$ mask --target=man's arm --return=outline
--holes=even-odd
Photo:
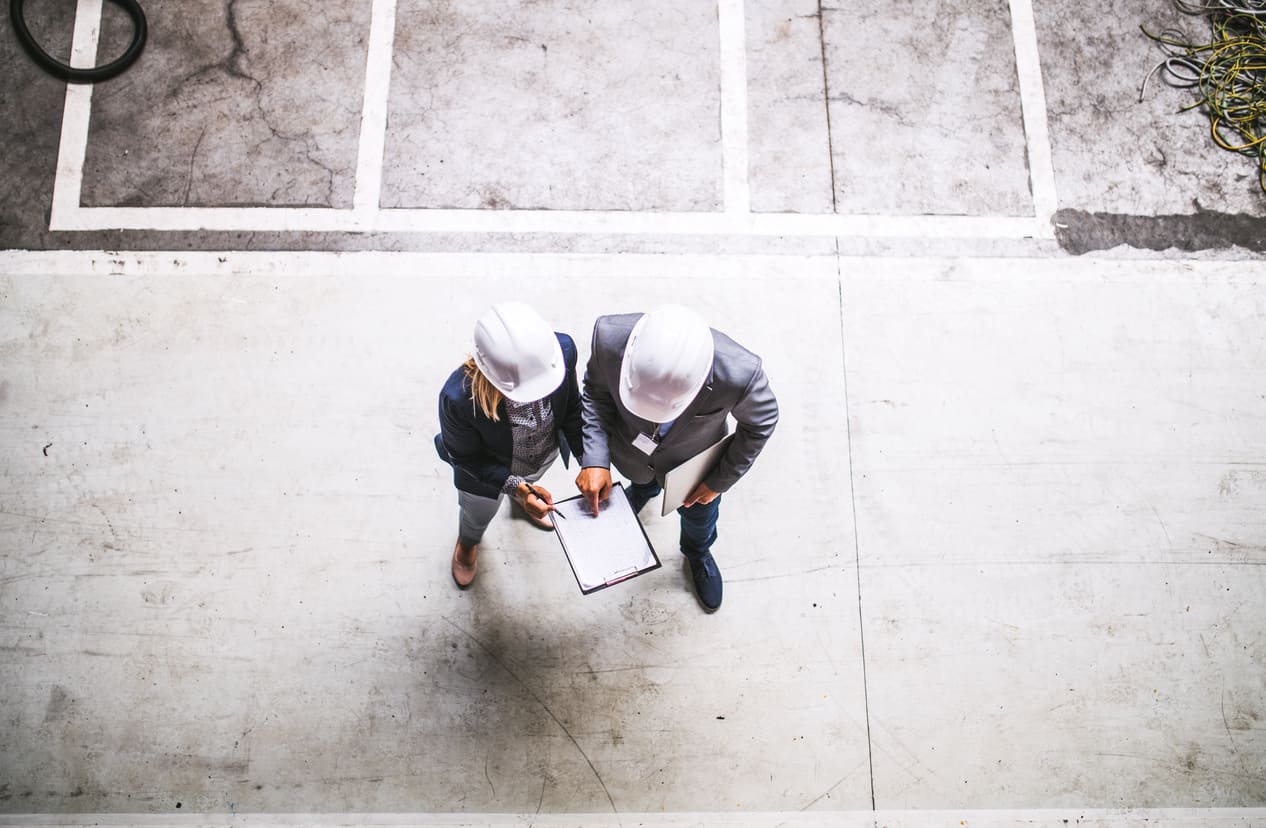
[[[737,422],[735,437],[722,457],[718,465],[703,483],[714,492],[723,493],[735,484],[751,467],[773,432],[778,420],[778,405],[763,368],[758,365],[742,395],[731,412]]]
[[[583,439],[583,467],[610,468],[609,445],[606,426],[616,422],[617,414],[610,390],[603,379],[598,341],[598,330],[601,323],[601,318],[595,324],[589,360],[584,374],[581,408]]]
[[[598,514],[598,504],[609,496],[612,485],[609,444],[605,423],[615,424],[617,414],[610,390],[603,379],[598,341],[598,334],[601,318],[595,323],[588,364],[585,371],[581,401],[581,410],[583,441],[581,468],[575,482],[594,514]]]

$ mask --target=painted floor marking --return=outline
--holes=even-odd
[[[899,216],[629,212],[389,209],[359,211],[322,208],[169,208],[95,207],[61,213],[52,230],[101,230],[337,232],[564,234],[687,236],[812,236],[837,237],[990,239],[1007,238],[1045,238],[1031,217]]]
[[[54,229],[64,221],[74,219],[80,209],[82,180],[86,155],[93,84],[68,84],[63,116],[50,217],[50,229]],[[78,68],[95,66],[102,15],[102,0],[79,0],[76,13],[73,33],[70,66]]]
[[[1011,26],[1014,43],[1031,190],[1037,223],[1044,228],[1048,238],[1054,238],[1052,221],[1058,205],[1052,150],[1047,120],[1047,108],[1040,62],[1040,52],[1031,0],[1010,0]]]
[[[833,282],[881,275],[884,280],[941,282],[948,278],[1011,284],[1025,281],[1191,285],[1210,283],[1266,286],[1266,274],[1245,267],[1239,260],[1086,258],[853,256],[831,253],[807,254],[629,253],[350,251],[121,251],[52,250],[46,251],[0,251],[0,272],[7,276],[84,277],[115,275],[158,278],[237,275],[256,277],[311,274],[452,280],[497,277],[509,273],[584,279],[599,271],[607,278],[634,278],[648,273],[723,281],[815,278]]]
[[[748,108],[746,62],[746,12],[743,0],[718,0],[720,70],[722,157],[724,181],[724,209],[727,214],[750,214]]]
[[[750,211],[745,20],[743,0],[718,0],[721,65],[721,106],[725,209],[716,213],[551,210],[383,209],[380,205],[396,9],[396,0],[374,0],[367,53],[364,99],[353,208],[229,207],[82,207],[81,200],[92,86],[68,84],[49,229],[55,231],[129,230],[190,231],[460,233],[752,236],[993,239],[1054,239],[1052,219],[1056,205],[1054,179],[1031,0],[1010,0],[1035,213],[1033,217],[755,213]],[[72,60],[88,66],[95,61],[103,0],[78,0]]]
[[[373,0],[367,56],[353,209],[357,215],[372,220],[372,214],[379,209],[383,171],[396,13],[396,0]]]
[[[770,828],[781,826],[788,828],[875,828],[924,828],[928,826],[968,826],[972,828],[1064,828],[1075,825],[1084,828],[1135,828],[1141,825],[1180,825],[1184,828],[1253,828],[1266,819],[1266,808],[1066,809],[963,809],[779,812],[749,812],[513,814],[338,813],[234,814],[136,814],[0,815],[0,826],[34,825],[45,826],[147,826],[336,826],[458,828],[627,828],[634,825],[662,828]]]

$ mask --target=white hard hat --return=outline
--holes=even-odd
[[[492,306],[476,323],[474,334],[474,360],[481,373],[508,399],[515,402],[532,402],[546,397],[561,385],[565,374],[564,358],[559,342],[552,329],[532,307],[522,302],[505,302]]]
[[[700,390],[710,373],[714,354],[714,344],[711,330],[701,317],[690,309],[676,305],[662,307],[644,315],[634,326],[625,349],[621,365],[619,392],[621,402],[635,416],[657,423],[669,422],[681,414]]]

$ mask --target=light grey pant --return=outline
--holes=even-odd
[[[495,516],[506,496],[502,494],[496,498],[488,498],[458,490],[459,514],[459,541],[466,548],[479,544],[487,527]],[[521,475],[530,482],[537,482],[548,470],[559,455],[555,450],[541,467],[530,474]]]

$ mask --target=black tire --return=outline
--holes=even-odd
[[[30,56],[38,65],[50,74],[69,83],[94,83],[111,79],[126,70],[139,56],[145,45],[147,37],[147,25],[145,16],[137,0],[111,0],[130,16],[134,25],[134,35],[130,44],[120,57],[104,65],[88,69],[74,68],[53,58],[38,44],[27,27],[24,15],[25,0],[9,0],[12,24],[19,41]]]

